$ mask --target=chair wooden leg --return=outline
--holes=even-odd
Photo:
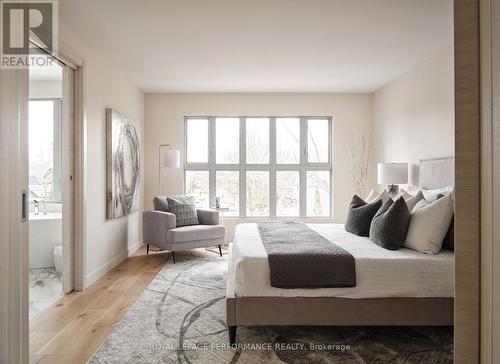
[[[237,326],[228,326],[229,341],[230,345],[234,345],[236,342],[236,338]]]
[[[221,245],[218,245],[220,256],[221,258],[222,256],[222,254]]]
[[[172,256],[172,258],[174,265],[176,263],[175,258],[175,252],[173,251],[171,252]]]
[[[147,244],[147,256],[149,253],[149,244]]]

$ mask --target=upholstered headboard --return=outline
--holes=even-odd
[[[421,159],[419,163],[419,187],[425,189],[434,189],[454,185],[455,175],[455,164],[454,157],[444,157],[446,158]]]

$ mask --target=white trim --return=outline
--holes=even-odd
[[[74,148],[75,152],[74,161],[74,207],[75,211],[74,228],[75,233],[74,246],[74,290],[80,291],[86,288],[86,207],[86,177],[85,170],[87,155],[87,134],[86,136],[87,125],[85,105],[85,66],[83,62],[74,73],[74,99],[75,121],[74,132],[75,130]]]
[[[140,241],[136,243],[129,247],[128,246],[127,252],[128,250],[128,257],[129,257],[136,253],[144,244],[144,243]]]
[[[74,157],[75,151],[74,147],[75,131],[74,92],[74,70],[66,65],[63,69],[63,96],[62,109],[60,113],[60,120],[66,121],[60,125],[60,164],[60,188],[62,205],[63,229],[63,239],[62,243],[63,249],[63,289],[66,294],[74,289],[75,276],[74,275],[74,256],[75,238],[74,221],[75,217],[74,175]]]
[[[86,288],[95,283],[98,279],[102,277],[127,258],[128,258],[128,250],[129,249],[125,250],[117,256],[112,259],[86,276],[85,286]]]

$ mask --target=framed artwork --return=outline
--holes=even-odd
[[[139,141],[133,121],[115,110],[108,108],[106,111],[106,118],[107,138],[106,142],[107,154],[106,162],[107,176],[107,191],[106,195],[107,219],[112,219],[127,215],[137,209],[137,196],[140,177],[140,150]]]

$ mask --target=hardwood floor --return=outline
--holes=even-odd
[[[119,321],[165,264],[169,263],[170,253],[164,252],[151,252],[147,256],[145,248],[141,248],[135,255],[127,259],[84,291],[80,292],[73,292],[65,296],[30,321],[30,363],[85,363],[111,332],[115,324]],[[184,254],[209,255],[213,254],[205,251],[195,250]]]

